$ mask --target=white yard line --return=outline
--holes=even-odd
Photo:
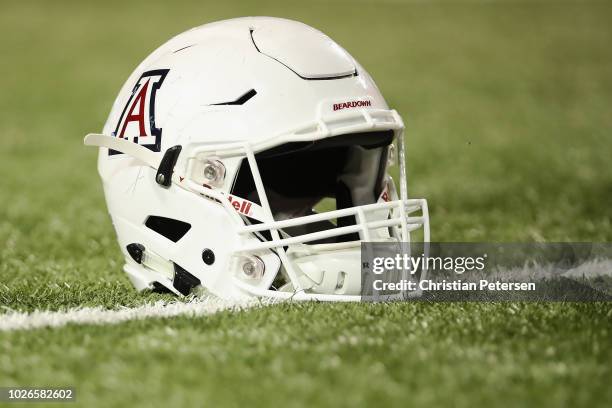
[[[161,301],[132,308],[122,308],[115,310],[109,310],[99,307],[86,307],[70,309],[61,311],[8,312],[0,315],[0,331],[29,330],[50,327],[59,327],[71,324],[81,325],[90,324],[116,324],[128,321],[152,318],[159,318],[179,316],[187,316],[194,317],[210,315],[226,310],[239,310],[249,308],[261,304],[255,301],[245,302],[235,302],[225,301],[215,298],[205,298],[185,303],[181,302],[166,303]]]
[[[44,311],[24,312],[10,311],[6,313],[0,313],[0,331],[29,330],[50,327],[60,327],[70,324],[80,325],[95,324],[116,324],[133,320],[182,316],[196,317],[210,315],[226,310],[243,310],[259,305],[274,303],[271,299],[244,301],[240,302],[223,300],[212,297],[196,298],[189,302],[175,302],[167,303],[161,301],[132,308],[123,307],[115,310],[108,310],[101,307],[89,307],[75,308],[62,311]],[[499,270],[489,274],[481,276],[474,274],[470,277],[476,279],[487,277],[504,278],[519,281],[525,281],[560,275],[569,278],[575,278],[601,276],[612,276],[612,260],[590,260],[560,274],[557,267],[535,265]],[[462,276],[462,280],[469,281],[469,276]]]

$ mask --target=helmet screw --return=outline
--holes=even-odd
[[[255,266],[253,262],[246,262],[243,266],[243,271],[245,274],[246,275],[250,277],[251,276],[255,273]]]
[[[217,172],[216,168],[212,165],[207,165],[204,170],[204,174],[207,179],[213,181],[217,179]]]
[[[246,277],[256,279],[260,279],[263,275],[265,268],[265,263],[257,256],[253,256],[247,258],[246,262],[242,265],[242,269]]]
[[[157,174],[156,179],[157,183],[162,184],[165,182],[165,177],[164,175],[160,173],[161,174]]]
[[[210,249],[206,248],[208,249],[203,250],[202,255],[202,259],[204,263],[208,265],[212,265],[215,261],[215,257],[214,252]]]
[[[222,187],[225,175],[225,168],[222,162],[218,160],[214,159],[207,159],[204,165],[203,172],[204,179],[208,180],[208,184],[209,184],[215,187]]]

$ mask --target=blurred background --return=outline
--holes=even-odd
[[[608,167],[612,153],[612,2],[535,0],[447,1],[358,0],[260,1],[12,1],[0,1],[0,168],[4,187],[0,193],[0,237],[27,240],[52,230],[59,238],[84,242],[82,234],[98,239],[111,233],[95,168],[95,150],[82,147],[82,135],[101,129],[116,94],[132,70],[146,55],[170,37],[189,28],[216,20],[247,15],[267,15],[298,19],[321,30],[339,42],[371,72],[389,103],[403,115],[407,128],[410,192],[413,197],[426,197],[430,203],[434,241],[599,241],[611,239],[612,173]]]
[[[58,278],[82,286],[64,300],[79,305],[115,278],[113,289],[128,291],[121,269],[121,257],[106,208],[96,168],[96,150],[82,146],[83,135],[101,130],[118,90],[138,63],[153,50],[174,35],[201,24],[237,16],[266,15],[296,19],[320,29],[345,47],[373,75],[389,104],[403,114],[406,130],[410,196],[429,199],[433,241],[611,241],[612,172],[609,167],[612,152],[612,1],[497,0],[483,1],[340,0],[184,1],[22,1],[0,0],[0,172],[2,179],[0,198],[0,269],[4,284],[27,287],[27,278],[53,282]],[[50,293],[27,294],[23,299],[12,293],[7,301],[30,306],[64,293],[58,287]]]
[[[217,20],[250,15],[268,15],[299,20],[320,29],[347,49],[373,76],[389,104],[402,114],[406,127],[410,195],[429,199],[433,241],[611,241],[612,170],[612,2],[595,0],[380,0],[136,1],[0,0],[0,312],[48,310],[87,306],[115,309],[167,298],[134,292],[121,270],[122,262],[96,171],[96,150],[81,145],[85,133],[100,131],[121,85],[141,60],[170,37],[193,27]],[[607,304],[409,304],[395,305],[286,305],[198,319],[151,320],[115,326],[92,326],[9,333],[0,335],[0,385],[77,385],[77,398],[87,406],[149,406],[142,392],[161,405],[218,405],[228,401],[238,407],[258,401],[266,405],[346,404],[350,406],[414,402],[430,406],[610,406],[610,312]]]

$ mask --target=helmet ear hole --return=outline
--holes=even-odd
[[[145,226],[175,243],[179,241],[191,228],[191,224],[175,219],[150,215],[145,222]]]

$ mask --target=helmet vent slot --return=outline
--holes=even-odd
[[[230,105],[242,105],[244,104],[256,95],[257,95],[257,93],[255,89],[251,89],[241,96],[236,99],[237,100],[225,102],[212,104],[213,106]]]
[[[333,80],[359,76],[354,62],[348,53],[319,31],[312,29],[289,30],[283,25],[269,23],[256,29],[252,28],[249,31],[252,43],[259,53],[281,64],[303,80]]]
[[[190,230],[191,226],[190,224],[179,220],[158,216],[150,215],[145,222],[145,226],[173,242],[177,242]]]

